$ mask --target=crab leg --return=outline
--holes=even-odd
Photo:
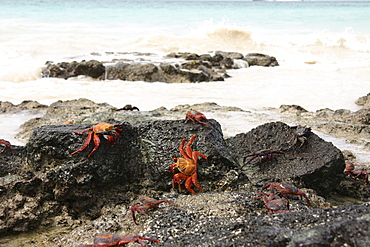
[[[172,182],[172,186],[174,189],[176,181],[179,187],[179,191],[182,191],[181,184],[181,179],[183,180],[188,179],[189,176],[187,176],[181,173],[176,173],[178,174],[175,174],[173,179]]]
[[[193,135],[189,141],[186,145],[185,150],[188,158],[192,157],[193,150],[191,150],[193,149],[189,146],[193,144],[194,140],[197,136],[198,135]]]
[[[72,131],[77,134],[81,134],[85,133],[89,131],[92,131],[93,129],[93,127],[89,128],[80,132],[76,131]]]
[[[197,151],[194,151],[192,156],[196,164],[198,161],[198,156],[200,156],[205,159],[208,159],[208,157],[201,153]]]
[[[140,205],[138,208],[137,205],[133,205],[132,207],[131,205],[131,213],[134,223],[137,224],[136,220],[135,211],[137,211],[137,212],[147,216],[149,216],[143,211],[149,209],[150,207],[149,205],[145,206],[146,205]],[[137,207],[134,207],[135,206]]]
[[[100,145],[100,139],[97,133],[96,135],[94,132],[93,136],[93,140],[95,145],[91,152],[89,153],[88,157],[89,157],[97,150]]]
[[[83,145],[80,149],[77,150],[70,154],[72,155],[76,153],[84,150],[85,149],[86,149],[90,142],[93,134],[93,132],[89,133]],[[84,132],[74,132],[78,134],[82,133]]]
[[[191,187],[191,182],[202,192],[204,192],[202,188],[200,186],[198,182],[198,177],[197,173],[194,173],[191,177],[190,185]],[[186,181],[185,185],[186,187],[186,183],[189,181]]]
[[[192,189],[191,188],[193,180],[192,177],[193,176],[189,177],[188,177],[185,183],[185,188],[189,191],[194,194],[198,194]],[[200,187],[198,183],[198,187],[197,185],[198,189]]]
[[[181,154],[182,155],[186,158],[190,159],[190,158],[184,150],[183,147],[184,149],[184,145],[186,141],[185,137],[183,140],[182,138],[182,141],[179,147],[179,150]]]
[[[197,116],[195,119],[196,123],[197,122],[205,125],[208,126],[208,124],[200,121],[200,118],[199,120]],[[205,120],[209,121],[206,119],[205,119]]]
[[[256,158],[258,156],[255,156],[251,158],[248,162],[244,163],[244,165],[240,168],[242,168]],[[251,156],[253,155],[248,155],[244,157],[243,162],[245,162],[246,158]]]

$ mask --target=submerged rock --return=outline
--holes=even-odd
[[[276,58],[268,55],[257,53],[249,53],[242,59],[246,61],[247,61],[249,66],[259,66],[270,67],[279,66],[278,62],[277,62]]]

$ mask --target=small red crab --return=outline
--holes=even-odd
[[[178,206],[177,204],[171,201],[167,200],[158,200],[153,198],[143,197],[138,197],[139,201],[143,204],[135,204],[130,207],[131,214],[133,219],[134,223],[137,224],[135,215],[135,211],[144,215],[147,215],[144,211],[149,209],[158,207],[160,203],[169,203],[175,205],[173,206]]]
[[[270,188],[271,193],[273,193],[275,189],[276,190],[286,199],[288,200],[287,195],[296,195],[305,198],[308,206],[310,206],[310,202],[308,198],[305,193],[298,189],[292,182],[288,181],[284,181],[281,183],[275,182],[271,182],[267,184],[263,187],[262,186],[261,191],[266,190],[264,189]]]
[[[118,111],[124,110],[127,111],[131,111],[135,110],[139,111],[139,108],[135,106],[130,105],[132,104],[128,104],[126,105],[122,108],[115,110]]]
[[[264,150],[257,151],[243,157],[243,161],[244,165],[243,164],[242,168],[256,158],[258,158],[260,163],[264,163],[269,162],[275,160],[277,163],[277,159],[274,154],[285,154],[280,150],[279,149],[277,150],[266,149]],[[249,161],[245,163],[245,161],[248,157],[252,157]]]
[[[76,131],[72,131],[77,134],[82,134],[86,132],[90,131],[82,147],[70,154],[72,155],[78,152],[82,151],[87,148],[87,147],[93,138],[93,141],[95,145],[95,146],[89,154],[88,157],[90,157],[98,148],[100,144],[100,137],[98,136],[102,136],[107,139],[111,146],[113,146],[118,140],[119,136],[122,131],[122,129],[118,128],[118,127],[122,126],[125,122],[118,124],[112,125],[114,124],[104,123],[104,122],[93,126],[93,127],[87,129],[80,132]]]
[[[204,120],[213,125],[215,125],[207,119],[204,114],[200,112],[193,109],[191,109],[186,115],[185,121],[186,120],[191,120],[191,121],[200,123],[208,126],[208,124],[201,121],[202,120]]]
[[[4,147],[1,152],[1,153],[5,151],[7,147],[8,148],[11,150],[12,155],[14,155],[14,151],[12,146],[10,142],[6,140],[2,139],[0,139],[0,145],[3,146],[4,146]]]
[[[186,145],[185,149],[184,151],[184,146],[186,141],[185,137],[180,144],[179,149],[183,157],[178,158],[174,158],[175,163],[170,166],[170,171],[174,176],[172,182],[172,187],[174,188],[177,182],[180,191],[182,191],[181,184],[181,180],[185,180],[185,188],[192,193],[197,194],[191,187],[193,183],[201,192],[204,192],[200,186],[198,182],[198,176],[197,172],[198,168],[198,156],[203,157],[201,158],[207,159],[207,156],[197,151],[193,151],[190,146],[194,141],[194,139],[198,136],[194,134]],[[179,172],[180,173],[175,173],[175,167]]]
[[[138,235],[130,236],[119,236],[115,234],[109,233],[100,233],[94,235],[94,244],[90,244],[80,245],[76,247],[115,247],[124,246],[129,243],[134,242],[140,243],[142,247],[147,245],[141,240],[145,240],[159,243],[160,241],[161,240],[152,239],[143,237]]]
[[[283,198],[281,198],[277,195],[273,193],[269,193],[259,192],[258,194],[264,195],[259,197],[255,197],[252,199],[262,199],[269,214],[278,213],[286,213],[291,211],[288,210],[288,203],[287,199]]]
[[[367,182],[369,181],[368,178],[369,177],[368,172],[363,169],[365,168],[359,169],[355,169],[355,166],[353,162],[346,162],[346,168],[345,166],[344,172],[345,174],[355,178],[363,177],[364,181]]]

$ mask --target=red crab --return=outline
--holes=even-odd
[[[355,166],[353,162],[346,162],[346,166],[344,170],[344,173],[349,176],[356,178],[363,177],[364,181],[367,182],[369,181],[368,178],[369,177],[368,172],[363,169],[365,168],[359,169],[355,169]]]
[[[207,119],[204,114],[200,112],[193,109],[191,109],[186,115],[185,121],[186,120],[191,120],[191,121],[200,123],[208,126],[208,124],[201,121],[202,120],[204,120],[213,125],[215,125]]]
[[[8,148],[11,150],[12,155],[14,155],[14,151],[12,146],[10,142],[6,140],[2,139],[0,139],[0,145],[3,146],[4,146],[4,147],[1,152],[1,153],[5,151],[7,147]]]
[[[270,188],[271,193],[273,193],[275,189],[276,190],[286,199],[288,200],[287,195],[296,195],[305,198],[308,206],[310,206],[310,202],[308,198],[305,193],[298,189],[292,182],[288,181],[284,181],[281,183],[275,182],[271,182],[262,187],[261,191],[266,190],[264,189]]]
[[[82,151],[87,148],[87,147],[91,141],[92,138],[95,145],[95,146],[89,154],[88,157],[90,157],[98,148],[100,144],[100,137],[98,136],[102,136],[108,140],[111,146],[113,146],[118,140],[119,136],[122,131],[122,129],[118,128],[118,127],[122,126],[125,122],[118,124],[112,125],[114,124],[104,123],[104,122],[93,126],[93,127],[87,129],[80,132],[76,131],[72,131],[77,134],[82,134],[86,132],[90,131],[82,147],[70,154],[72,155],[78,152]]]
[[[182,191],[181,184],[181,180],[185,180],[185,188],[192,193],[197,194],[191,187],[193,183],[201,192],[204,192],[200,186],[198,182],[198,176],[197,172],[198,168],[198,156],[203,157],[201,158],[207,159],[207,156],[197,151],[193,151],[190,146],[193,142],[197,135],[193,135],[189,141],[186,145],[185,150],[183,150],[186,139],[184,138],[181,143],[179,147],[180,152],[183,157],[178,158],[174,158],[175,163],[170,166],[170,170],[173,175],[172,186],[174,188],[177,182],[180,191]],[[179,172],[175,174],[175,167]]]
[[[133,219],[134,223],[137,224],[135,215],[135,211],[144,215],[147,215],[144,211],[149,209],[158,207],[160,203],[170,203],[174,205],[174,206],[178,206],[178,205],[168,200],[158,200],[153,198],[143,197],[138,197],[138,198],[142,204],[135,204],[130,207],[131,214]]]
[[[135,110],[140,111],[138,110],[140,109],[135,106],[133,106],[129,104],[126,105],[122,108],[115,110],[118,111],[124,110],[127,111],[131,111]]]
[[[267,149],[263,150],[257,151],[243,157],[243,161],[244,165],[243,164],[242,168],[256,158],[258,158],[260,163],[264,163],[269,162],[275,160],[277,163],[277,159],[274,154],[285,154],[280,150],[276,150]],[[252,157],[249,161],[245,163],[245,161],[248,157]]]
[[[262,199],[269,214],[278,213],[286,213],[291,211],[285,209],[289,208],[288,207],[288,203],[287,199],[283,198],[281,198],[277,195],[273,193],[269,193],[259,192],[258,194],[264,195],[259,197],[255,197],[252,199]]]
[[[160,241],[161,240],[152,239],[143,237],[138,235],[130,236],[119,236],[115,234],[109,233],[100,233],[94,235],[94,244],[90,244],[80,245],[76,247],[115,247],[124,246],[129,243],[134,242],[140,243],[142,247],[147,245],[141,240],[145,240],[159,243]]]

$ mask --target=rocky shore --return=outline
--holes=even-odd
[[[171,53],[166,55],[161,62],[151,61],[152,54],[148,53],[134,53],[135,59],[114,59],[110,61],[99,61],[95,60],[76,62],[78,61],[54,63],[48,60],[45,67],[42,71],[42,77],[53,77],[66,79],[79,76],[87,76],[99,80],[117,80],[136,81],[155,82],[157,81],[169,83],[193,83],[198,82],[221,81],[228,77],[227,70],[232,69],[237,69],[242,67],[257,66],[264,66],[269,67],[278,66],[279,64],[275,57],[263,54],[255,53],[250,53],[245,55],[235,52],[230,52],[216,51],[218,52],[204,54],[188,53]],[[98,57],[102,54],[93,54]]]
[[[95,233],[108,232],[120,235],[137,235],[160,240],[160,246],[368,246],[370,242],[370,185],[361,179],[354,179],[343,174],[346,159],[356,162],[356,158],[350,151],[340,150],[313,132],[318,131],[345,139],[364,148],[368,146],[369,125],[368,114],[369,94],[357,101],[364,108],[356,112],[326,109],[311,113],[299,106],[284,105],[277,109],[268,109],[280,116],[280,121],[267,121],[247,132],[228,137],[224,137],[224,128],[215,117],[208,126],[185,120],[185,114],[192,108],[204,112],[244,112],[239,108],[220,106],[214,103],[178,106],[169,110],[163,107],[152,111],[123,111],[104,103],[96,103],[86,99],[59,101],[47,106],[30,101],[17,105],[1,101],[0,112],[14,112],[26,110],[47,111],[43,117],[32,119],[23,124],[17,138],[25,140],[26,146],[14,146],[14,155],[7,149],[0,154],[0,194],[2,203],[0,207],[0,246],[75,246],[83,244],[91,244]],[[198,171],[200,184],[205,193],[193,194],[186,190],[173,189],[171,183],[173,176],[169,170],[174,158],[180,157],[179,146],[183,138],[189,139],[194,134],[198,135],[191,148],[206,155],[209,159],[200,158]],[[296,196],[289,196],[289,213],[268,214],[261,199],[254,199],[266,183],[290,181],[309,197],[310,204]],[[116,124],[126,121],[122,126],[122,133],[113,148],[103,137],[99,148],[91,157],[87,157],[94,144],[90,144],[86,150],[70,155],[82,146],[88,134],[75,134],[100,122]],[[132,220],[129,209],[131,205],[138,203],[137,196],[144,196],[174,201],[178,207],[165,204],[147,211],[148,215],[137,215],[137,225]],[[244,156],[266,149],[282,151],[270,154],[268,162],[260,163],[258,157],[248,162],[254,155],[244,161]],[[296,127],[286,123],[310,127],[312,131],[305,133],[305,142],[297,141]],[[358,164],[369,170],[367,164]],[[145,241],[150,246],[159,245]]]

